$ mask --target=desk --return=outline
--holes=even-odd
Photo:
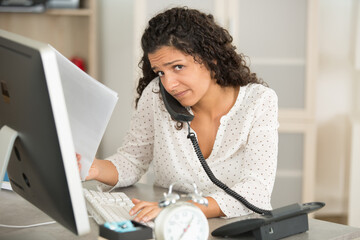
[[[44,222],[52,221],[52,219],[15,193],[3,189],[0,193],[0,223],[11,225],[27,225]],[[93,219],[90,219],[91,231],[88,235],[78,237],[67,230],[59,224],[54,224],[32,228],[16,229],[4,228],[0,227],[0,239],[18,239],[35,240],[44,239],[48,240],[63,239],[74,239],[78,240],[83,239],[98,239],[98,226]],[[289,240],[311,240],[360,239],[360,229],[338,224],[311,219],[309,219],[309,231],[286,238]],[[138,183],[130,187],[119,189],[131,197],[135,197],[149,201],[158,201],[162,196],[163,192],[167,192],[167,189],[147,185]],[[209,226],[211,231],[221,226],[231,222],[236,221],[236,218],[228,219],[215,218],[209,220]],[[84,187],[95,190],[97,182],[94,181],[84,182]],[[220,239],[210,235],[208,239]],[[239,238],[242,239],[252,239],[250,238]]]

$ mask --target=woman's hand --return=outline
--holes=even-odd
[[[132,201],[135,205],[130,211],[130,212],[131,217],[137,213],[139,214],[135,217],[134,221],[141,222],[147,222],[152,220],[156,218],[160,212],[162,208],[158,207],[158,202],[151,202],[143,201],[134,198]]]
[[[134,198],[132,201],[135,205],[130,211],[130,215],[132,216],[138,213],[134,220],[138,222],[147,222],[152,220],[156,218],[161,211],[162,209],[158,206],[158,202],[151,202],[143,201]],[[210,197],[206,197],[208,200],[209,204],[210,205],[206,206],[189,201],[199,208],[204,213],[207,218],[220,217],[226,216],[225,215],[221,210],[219,206],[216,201],[212,198]]]
[[[88,174],[85,180],[97,180],[108,185],[112,186],[116,185],[116,184],[118,180],[118,173],[116,167],[108,160],[102,160],[95,158],[93,161],[91,166],[88,172]],[[77,153],[76,152],[77,164],[78,162],[79,172],[81,169],[81,165],[80,161],[81,159],[81,155]]]
[[[99,171],[96,165],[96,159],[95,159],[92,164],[88,172],[88,175],[85,180],[92,180],[97,178],[99,174]],[[81,159],[81,155],[77,153],[76,154],[76,155],[79,171],[81,171],[81,165],[80,161]]]

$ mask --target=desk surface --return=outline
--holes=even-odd
[[[15,225],[27,225],[51,221],[52,219],[15,193],[3,189],[0,193],[0,224]],[[98,239],[98,226],[93,219],[90,219],[91,233],[87,235],[79,237],[73,234],[57,223],[49,225],[32,228],[14,229],[0,227],[0,239],[23,239],[32,240],[45,239],[49,240],[56,239]],[[313,219],[309,219],[309,231],[286,238],[289,240],[311,240],[360,239],[360,229],[352,227]],[[119,190],[125,192],[130,198],[135,197],[149,201],[158,201],[161,197],[163,192],[167,192],[167,189],[147,185],[139,183],[131,187],[123,188]],[[236,218],[230,219],[213,218],[209,220],[210,232],[218,227],[237,220]],[[84,183],[85,188],[95,189],[96,182],[91,181]],[[220,239],[210,235],[208,239]],[[239,238],[242,239],[253,239],[251,238]]]

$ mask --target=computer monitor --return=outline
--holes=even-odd
[[[79,235],[83,235],[91,231],[79,173],[70,126],[55,53],[48,45],[14,34],[0,30],[0,83],[1,88],[0,105],[0,127],[2,146],[9,145],[11,150],[7,170],[8,176],[13,190],[73,233]],[[5,129],[15,132],[14,144],[7,138]],[[0,159],[0,163],[6,160]]]

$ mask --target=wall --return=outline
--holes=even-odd
[[[135,89],[134,72],[133,70],[136,66],[136,61],[133,53],[134,45],[133,36],[134,32],[133,27],[134,15],[133,10],[134,4],[132,0],[107,0],[98,2],[99,10],[99,57],[100,81],[115,91],[119,93],[119,100],[113,114],[103,138],[97,157],[104,158],[114,153],[121,144],[124,136],[129,126],[130,118],[130,114],[133,110],[134,94]]]
[[[317,175],[316,198],[327,203],[327,206],[322,213],[335,214],[344,214],[347,210],[347,189],[348,167],[350,151],[350,118],[353,112],[354,106],[354,100],[358,92],[354,91],[355,79],[353,58],[354,60],[354,40],[356,8],[356,0],[321,0],[319,8],[319,72],[316,91],[317,99],[317,103],[316,118],[318,130],[317,137]]]

